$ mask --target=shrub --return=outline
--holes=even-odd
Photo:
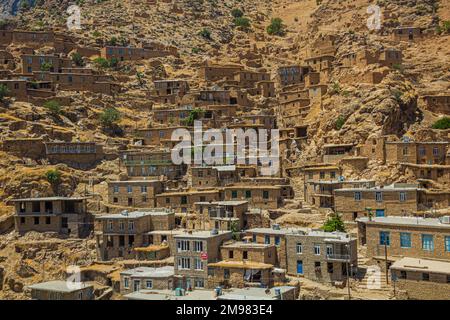
[[[194,121],[197,120],[203,115],[204,112],[205,111],[199,108],[197,108],[192,110],[191,110],[188,117],[185,121],[186,125],[191,126],[195,125],[194,124]]]
[[[232,8],[231,15],[235,18],[239,18],[243,17],[244,14],[243,14],[242,10],[241,10],[237,8],[233,9]]]
[[[98,66],[97,67],[104,69],[111,68],[117,68],[119,63],[119,61],[116,57],[115,59],[114,57],[109,60],[101,57],[94,59],[94,63]]]
[[[272,18],[271,21],[270,25],[267,28],[267,33],[270,35],[284,36],[285,34],[285,26],[281,18]]]
[[[203,29],[199,32],[199,35],[208,40],[211,40],[211,31],[208,29],[205,28]]]
[[[322,227],[322,229],[326,232],[335,232],[333,231],[345,232],[345,227],[344,223],[341,218],[339,214],[336,214],[329,218],[328,219],[324,224]]]
[[[121,117],[120,112],[116,109],[112,107],[110,107],[100,114],[100,121],[105,128],[111,128],[119,121]]]
[[[54,170],[50,170],[45,173],[45,176],[47,180],[50,184],[54,185],[60,182],[61,178],[61,173],[56,169]]]
[[[335,124],[335,128],[338,130],[340,130],[343,126],[345,123],[345,118],[342,116],[340,116],[336,119]]]
[[[40,70],[43,71],[48,71],[53,67],[52,63],[48,62],[43,62],[40,66]]]
[[[243,29],[243,30],[247,30],[249,29],[251,24],[250,23],[250,19],[249,19],[245,17],[239,17],[234,19],[234,24],[235,26]]]
[[[59,102],[55,100],[51,100],[46,102],[45,102],[43,106],[51,112],[52,114],[57,115],[61,114],[62,111],[61,106]]]
[[[437,129],[442,130],[450,129],[450,117],[443,117],[435,122],[432,126],[433,129]]]
[[[3,101],[5,97],[9,94],[9,90],[7,86],[3,84],[0,84],[0,101]]]
[[[442,25],[442,29],[444,33],[450,33],[450,21],[443,21]]]
[[[343,91],[342,90],[339,83],[338,82],[334,82],[331,88],[330,93],[333,94],[339,94]]]
[[[76,52],[72,54],[71,58],[74,64],[79,67],[83,67],[84,65],[84,63],[83,58],[80,53]]]

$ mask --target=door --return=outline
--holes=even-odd
[[[301,260],[298,260],[297,263],[297,274],[303,274],[303,264]]]
[[[140,291],[140,280],[135,280],[133,283],[133,291]]]
[[[383,209],[376,209],[376,217],[384,217],[385,215],[385,210]]]

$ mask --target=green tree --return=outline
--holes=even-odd
[[[231,15],[235,18],[239,18],[243,17],[244,13],[242,12],[243,11],[237,8],[231,10]]]
[[[53,67],[52,63],[50,62],[43,62],[40,66],[40,70],[43,71],[50,71]]]
[[[83,58],[81,54],[77,52],[76,52],[71,55],[71,58],[74,64],[79,67],[83,67],[84,65],[84,63]]]
[[[433,129],[437,129],[442,130],[450,129],[450,117],[443,117],[435,122],[432,126]]]
[[[322,227],[322,229],[326,232],[335,232],[333,231],[345,232],[345,227],[344,223],[341,218],[339,214],[335,214],[329,218],[328,219],[324,224]]]
[[[272,18],[269,26],[267,26],[267,33],[270,35],[284,36],[286,32],[286,30],[285,32],[286,27],[283,23],[282,19],[280,18]]]
[[[241,28],[246,31],[250,29],[251,24],[249,19],[245,17],[239,17],[234,19],[234,25],[237,27]]]
[[[52,170],[48,170],[45,174],[45,176],[47,180],[50,184],[54,185],[58,184],[61,180],[61,173],[56,169],[50,169]]]
[[[59,102],[55,100],[50,100],[46,102],[45,102],[43,106],[47,109],[54,115],[60,115],[62,111],[62,110],[61,106]]]
[[[9,94],[10,91],[9,90],[7,86],[3,84],[0,84],[0,101],[2,101],[3,102],[5,97]]]
[[[209,29],[205,28],[203,29],[199,32],[199,35],[208,40],[211,40],[211,31]]]
[[[100,114],[100,121],[105,128],[111,128],[120,120],[121,116],[120,112],[116,109],[112,107],[110,107]]]
[[[188,117],[185,121],[186,125],[191,126],[193,126],[194,125],[194,121],[197,120],[203,115],[204,111],[205,110],[198,108],[194,108],[196,109],[191,110]]]
[[[335,122],[335,128],[338,130],[340,130],[343,126],[345,123],[345,119],[344,117],[340,115],[340,117],[339,115]]]
[[[230,226],[230,230],[232,233],[232,237],[235,241],[239,241],[240,239],[240,231],[238,227],[238,223],[237,221],[233,221]]]

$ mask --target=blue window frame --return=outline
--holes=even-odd
[[[434,249],[434,242],[433,235],[423,234],[422,235],[422,249],[428,251],[433,251]]]
[[[276,246],[280,245],[280,238],[281,237],[277,236],[275,238],[275,245],[278,245]]]
[[[400,233],[400,244],[402,248],[411,248],[411,234],[409,233]]]
[[[270,244],[270,236],[269,235],[265,235],[265,244]]]
[[[380,237],[380,245],[385,245],[385,243],[388,247],[390,244],[390,232],[382,231],[381,230],[379,235]]]
[[[450,236],[445,236],[445,250],[446,252],[450,252]]]

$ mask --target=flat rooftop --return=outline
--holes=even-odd
[[[175,291],[169,290],[141,290],[125,295],[124,297],[129,300],[190,300],[215,300],[215,295],[214,291],[210,290],[200,290],[186,291],[186,294],[183,296],[176,296]]]
[[[9,201],[12,202],[22,202],[41,201],[79,201],[84,200],[89,198],[87,197],[43,197],[41,198],[31,198],[13,199]]]
[[[208,230],[202,231],[186,231],[182,233],[178,233],[173,237],[178,238],[210,238],[215,237],[220,235],[229,234],[231,235],[232,231],[217,231],[217,233],[213,234],[212,231],[206,231]]]
[[[136,180],[118,181],[110,181],[107,183],[112,184],[125,184],[142,183],[152,183],[159,182],[161,181],[154,179],[150,180],[146,180],[142,179],[144,180]]]
[[[129,212],[123,213],[125,212],[114,214],[108,214],[95,217],[97,219],[130,219],[139,218],[147,216],[167,215],[175,213],[171,210],[167,209],[158,209],[160,210],[146,211],[137,211]]]
[[[133,277],[139,277],[160,278],[165,278],[170,277],[174,275],[174,267],[172,266],[166,266],[157,268],[147,267],[140,267],[132,269],[127,270],[120,273],[122,275]]]
[[[260,288],[235,288],[228,290],[224,291],[222,295],[217,298],[217,300],[278,300],[276,291],[280,291],[281,295],[287,292],[298,289],[296,287],[290,286],[277,286],[279,287],[274,287],[270,289]]]
[[[274,246],[273,244],[265,244],[250,242],[246,242],[239,241],[235,242],[227,243],[221,246],[224,248],[266,248]]]
[[[438,261],[436,260],[422,259],[406,257],[395,262],[391,267],[393,269],[408,271],[430,272],[450,275],[450,262]]]
[[[230,200],[228,201],[221,201],[203,202],[195,202],[195,204],[202,205],[210,205],[235,206],[246,204],[248,204],[248,201]]]
[[[364,222],[370,224],[380,224],[397,225],[414,226],[433,227],[446,228],[450,229],[450,224],[441,223],[443,222],[438,218],[433,218],[411,217],[390,216],[386,217],[372,217],[370,222],[368,217],[362,217],[355,220],[359,222]]]
[[[245,231],[248,233],[271,234],[278,234],[282,235],[293,234],[301,234],[307,232],[308,228],[283,228],[279,229],[267,228],[252,228]]]
[[[58,292],[67,292],[65,293],[74,292],[89,287],[93,287],[93,285],[89,285],[85,283],[82,282],[78,283],[72,283],[69,286],[67,281],[57,280],[53,280],[55,281],[51,281],[39,283],[28,286],[28,288],[39,290],[51,291]]]

